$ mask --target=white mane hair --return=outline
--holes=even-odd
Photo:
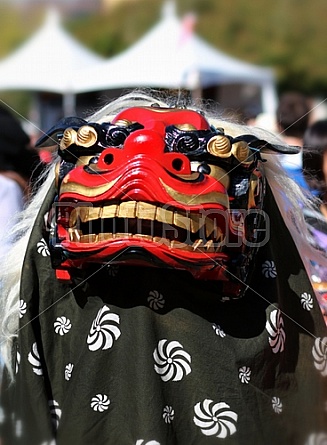
[[[26,208],[21,212],[18,223],[11,230],[10,239],[14,240],[8,256],[1,261],[0,268],[0,287],[1,291],[0,308],[0,342],[2,359],[13,379],[12,358],[12,345],[14,338],[18,336],[19,322],[19,308],[21,273],[29,238],[39,210],[53,182],[56,158],[44,173],[45,179]],[[304,218],[302,209],[306,207],[315,208],[312,199],[304,194],[299,186],[285,174],[278,160],[278,154],[265,154],[261,156],[266,160],[263,166],[263,172],[267,179],[279,209],[310,276],[310,267],[309,260],[313,260],[324,265],[327,259],[311,243],[311,237]],[[140,91],[134,91],[113,101],[91,116],[87,120],[91,122],[109,122],[119,112],[129,107],[157,105],[163,107],[173,107],[176,103],[176,99],[171,97],[167,99],[160,96]],[[230,121],[220,119],[215,111],[209,108],[188,105],[187,108],[203,112],[208,121],[214,126],[224,128],[226,134],[234,137],[243,134],[252,134],[269,142],[285,145],[278,137],[264,130],[234,123]]]

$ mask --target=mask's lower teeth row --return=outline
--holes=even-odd
[[[222,243],[214,243],[212,240],[206,241],[199,239],[192,243],[183,242],[175,240],[169,240],[163,237],[153,237],[149,235],[137,234],[115,233],[104,233],[83,235],[77,229],[69,229],[69,239],[71,242],[88,243],[94,243],[116,239],[137,239],[154,242],[158,244],[166,245],[171,248],[177,248],[189,251],[195,251],[197,250],[207,252],[222,252]]]

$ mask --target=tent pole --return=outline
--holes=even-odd
[[[76,114],[76,95],[73,93],[65,93],[63,96],[63,112],[64,116],[71,116]]]

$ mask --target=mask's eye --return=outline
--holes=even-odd
[[[198,130],[190,124],[183,124],[175,126],[173,125],[167,127],[166,130],[165,143],[166,141],[166,150],[170,152],[176,152],[183,153],[189,155],[198,155],[205,152],[205,149],[207,141],[212,135],[212,132],[209,130]]]
[[[120,119],[122,120],[117,120],[114,124],[110,124],[107,129],[105,137],[106,146],[115,147],[122,147],[126,139],[132,132],[137,130],[143,128],[143,126],[137,122],[132,122],[125,119]]]
[[[118,147],[123,145],[129,133],[127,129],[122,127],[121,127],[114,126],[109,129],[107,134],[106,137],[106,143],[110,146],[114,147]]]
[[[185,153],[193,152],[199,148],[199,141],[197,136],[198,135],[189,133],[187,134],[183,134],[177,137],[174,142],[174,151]]]

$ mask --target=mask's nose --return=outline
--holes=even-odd
[[[110,148],[105,149],[100,156],[98,164],[100,168],[113,170],[129,163],[139,161],[141,164],[147,162],[151,167],[151,163],[154,162],[161,165],[164,169],[173,174],[178,174],[187,175],[191,173],[191,168],[189,159],[185,155],[178,153],[165,152],[165,145],[164,137],[157,132],[152,130],[143,129],[134,132],[127,137],[122,149]]]

